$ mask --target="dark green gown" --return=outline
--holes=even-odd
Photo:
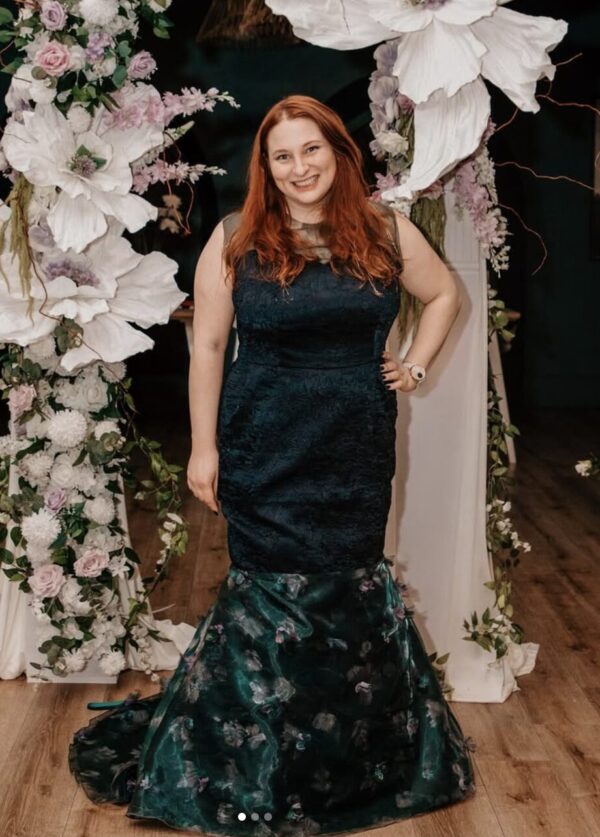
[[[70,768],[92,801],[127,804],[127,817],[159,819],[173,828],[219,835],[263,837],[353,832],[381,826],[463,800],[475,792],[470,739],[466,739],[446,699],[383,551],[395,463],[396,391],[386,389],[379,367],[388,332],[398,312],[400,287],[373,280],[377,292],[347,275],[335,277],[324,249],[320,261],[310,262],[287,291],[263,279],[254,250],[249,253],[234,294],[240,350],[224,383],[219,410],[219,499],[225,516],[231,567],[171,679],[159,693],[143,698],[133,693],[123,703],[89,705],[106,709],[73,737],[69,754]],[[314,242],[315,228],[305,228],[306,247]],[[226,218],[227,235],[234,228],[237,215]],[[392,231],[394,217],[382,206]]]

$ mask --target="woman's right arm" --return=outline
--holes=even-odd
[[[223,258],[224,238],[223,222],[219,222],[201,253],[196,267],[194,284],[193,346],[189,371],[189,404],[191,424],[191,451],[187,472],[188,485],[195,496],[217,514],[219,510],[217,500],[218,472],[217,424],[219,403],[223,378],[224,357],[235,313],[231,293],[231,285],[225,282],[225,266]]]

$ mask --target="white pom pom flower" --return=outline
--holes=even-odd
[[[46,430],[46,435],[59,450],[67,450],[75,447],[81,444],[85,438],[87,433],[87,422],[85,416],[79,411],[67,409],[56,413],[49,421]]]
[[[57,538],[61,530],[60,524],[56,517],[43,508],[23,518],[21,527],[22,533],[28,544],[34,547],[47,547]]]
[[[109,675],[115,675],[121,672],[125,668],[126,662],[124,655],[121,651],[112,651],[101,657],[99,661],[99,665],[103,672]]]
[[[79,5],[79,15],[84,19],[87,24],[91,24],[99,27],[103,27],[111,23],[118,13],[118,3],[114,0],[80,0]]]

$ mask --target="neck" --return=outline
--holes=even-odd
[[[291,205],[288,201],[287,203],[289,212],[293,220],[302,223],[317,224],[323,221],[323,212],[319,206]]]

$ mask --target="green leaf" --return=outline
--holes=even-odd
[[[112,75],[112,81],[114,85],[118,88],[122,86],[125,81],[127,77],[127,69],[123,64],[119,64],[116,68]]]
[[[127,41],[123,40],[118,43],[116,50],[117,54],[121,57],[125,58],[130,56],[132,51],[130,45]]]
[[[4,548],[0,549],[0,563],[5,563],[12,564],[14,560],[14,556],[12,552]]]
[[[14,38],[14,34],[10,31],[0,31],[0,43],[5,43],[3,44],[10,43]]]
[[[153,27],[153,32],[156,37],[163,39],[169,39],[170,37],[169,32],[165,29],[157,26]]]
[[[5,8],[0,8],[0,26],[4,26],[13,22],[14,21],[14,17],[12,13],[9,9]]]

